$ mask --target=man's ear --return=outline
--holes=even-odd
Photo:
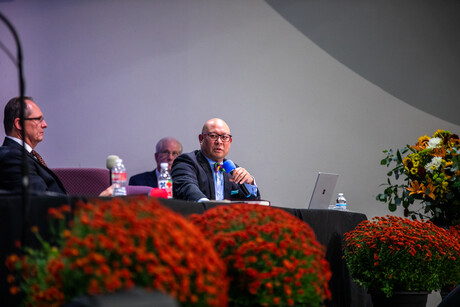
[[[15,118],[14,121],[14,128],[18,130],[19,131],[23,130],[22,129],[20,121],[20,118]]]
[[[204,138],[202,134],[199,134],[198,138],[199,136],[199,142],[201,145],[201,141],[202,142]]]

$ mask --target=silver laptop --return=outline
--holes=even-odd
[[[327,173],[319,172],[316,181],[310,201],[308,209],[327,209],[331,203],[332,198],[333,194],[337,181],[339,175],[332,173]]]

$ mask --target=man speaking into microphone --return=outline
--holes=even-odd
[[[204,124],[201,134],[198,135],[201,149],[180,155],[174,160],[171,171],[173,183],[173,198],[191,201],[197,201],[220,200],[226,199],[231,200],[249,200],[260,199],[260,194],[253,178],[247,170],[234,164],[229,160],[225,159],[229,151],[233,139],[228,126],[222,119],[214,118],[209,120]]]

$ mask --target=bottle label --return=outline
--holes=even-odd
[[[172,181],[170,180],[159,180],[158,183],[159,187],[157,188],[166,190],[167,194],[168,194],[168,198],[172,198],[173,197],[172,190]]]
[[[123,173],[112,173],[112,182],[125,181],[127,181],[127,173],[125,172],[121,172]]]
[[[347,204],[345,203],[336,203],[336,209],[339,210],[346,210],[347,208]]]

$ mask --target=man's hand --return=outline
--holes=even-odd
[[[113,192],[113,185],[110,186],[105,190],[98,195],[101,197],[108,197],[112,196]]]
[[[232,178],[229,180],[239,184],[247,183],[251,185],[255,184],[254,183],[254,179],[253,178],[247,170],[241,167],[237,167],[239,168],[234,169],[232,173]]]

